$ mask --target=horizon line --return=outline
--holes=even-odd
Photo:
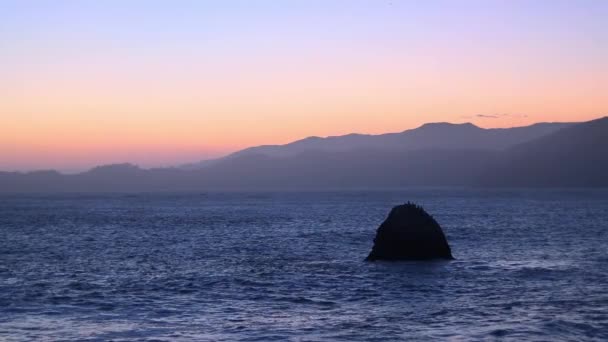
[[[362,133],[356,132],[340,135],[317,136],[313,135],[294,140],[284,144],[267,144],[255,145],[233,150],[217,157],[213,158],[202,159],[195,161],[185,161],[177,164],[167,165],[157,165],[148,167],[144,167],[137,163],[126,161],[121,161],[102,163],[85,168],[73,169],[41,168],[21,170],[0,170],[0,172],[7,173],[17,173],[26,174],[40,172],[55,172],[64,175],[72,175],[86,173],[98,168],[117,166],[132,166],[142,170],[167,169],[182,169],[186,166],[225,158],[241,151],[259,147],[275,147],[284,146],[312,138],[321,139],[337,138],[355,135],[366,136],[378,136],[394,134],[401,134],[419,129],[426,126],[446,124],[444,125],[460,126],[469,125],[482,130],[504,130],[528,127],[541,124],[575,124],[594,121],[602,119],[608,118],[608,115],[603,115],[594,119],[585,121],[541,121],[526,125],[507,127],[481,127],[471,122],[465,122],[457,123],[445,121],[438,121],[425,123],[417,126],[400,131],[375,134]]]

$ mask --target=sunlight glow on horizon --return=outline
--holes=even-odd
[[[510,127],[548,121],[585,121],[608,115],[608,23],[608,2],[598,1],[430,1],[423,4],[412,1],[293,1],[287,6],[271,0],[243,1],[232,0],[202,2],[42,1],[34,3],[7,0],[0,9],[0,171],[41,169],[80,170],[107,163],[132,162],[146,167],[175,165],[220,156],[252,145],[281,144],[306,137],[364,133],[375,134],[404,131],[428,122],[471,122],[481,127]]]

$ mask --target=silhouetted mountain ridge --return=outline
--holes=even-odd
[[[201,168],[187,170],[180,168],[143,169],[129,163],[100,166],[76,175],[64,175],[54,171],[39,171],[26,173],[0,172],[0,192],[126,192],[159,191],[304,190],[395,188],[413,186],[470,186],[587,187],[608,186],[608,121],[608,117],[578,124],[543,124],[507,129],[483,129],[471,124],[428,124],[413,130],[377,136],[356,134],[336,137],[303,139],[286,145],[276,146],[269,152],[267,145],[244,150],[216,160]],[[530,139],[533,133],[539,135]],[[440,134],[441,140],[434,140]]]
[[[552,186],[556,187],[565,186],[608,186],[608,132],[608,116],[592,121],[581,123],[525,143],[514,146],[505,152],[491,170],[488,170],[483,178],[483,184],[507,186]]]
[[[293,156],[308,150],[323,152],[344,152],[363,148],[416,150],[425,149],[473,149],[502,150],[556,131],[562,128],[573,125],[573,123],[540,123],[528,126],[502,129],[483,129],[471,123],[458,124],[443,122],[437,123],[428,123],[414,129],[407,130],[397,133],[389,133],[377,135],[361,134],[356,133],[339,136],[320,137],[312,136],[283,145],[264,145],[247,148],[222,158],[185,165],[185,169],[193,169],[210,166],[225,159],[229,159],[248,154],[261,154],[276,157],[284,157]]]

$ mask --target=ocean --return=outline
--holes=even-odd
[[[608,189],[497,189],[417,188],[394,191],[247,193],[60,194],[0,195],[0,341],[59,341],[64,340],[105,341],[364,341],[511,340],[515,341],[608,340]],[[456,260],[437,262],[365,262],[377,228],[393,206],[409,201],[422,205],[442,225]]]

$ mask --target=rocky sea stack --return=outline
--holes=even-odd
[[[435,219],[430,215],[421,207],[415,204],[409,203],[400,205],[393,208],[386,219],[377,230],[373,248],[366,260],[368,261],[385,260],[393,261],[404,260],[414,260],[453,259],[450,248],[442,229]]]

